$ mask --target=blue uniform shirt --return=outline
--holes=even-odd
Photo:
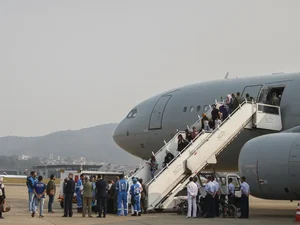
[[[141,192],[140,185],[137,183],[132,185],[130,190],[130,194],[133,196],[139,195]]]
[[[117,182],[116,186],[116,190],[119,192],[128,192],[129,188],[128,182],[126,180],[122,179],[121,180]]]
[[[38,181],[34,178],[30,176],[28,179],[28,183],[29,181],[28,186],[28,191],[29,193],[33,193],[33,191],[34,187],[37,182]],[[32,189],[30,185],[30,183],[32,185]]]
[[[92,192],[93,198],[96,194],[96,183],[94,182],[92,182]]]
[[[215,188],[216,190],[214,183],[210,181],[211,182],[206,183],[205,186],[205,191],[212,195],[215,193]]]
[[[45,184],[41,182],[37,182],[36,184],[35,182],[34,189],[37,195],[39,195],[43,194],[41,198],[45,198],[45,195],[43,193],[46,189],[46,184]]]
[[[80,190],[81,185],[82,187],[82,181],[83,180],[79,179],[76,184],[75,190],[77,194]]]

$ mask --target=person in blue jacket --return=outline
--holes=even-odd
[[[46,184],[43,183],[43,177],[41,176],[38,177],[38,182],[35,183],[33,191],[34,191],[34,198],[36,205],[35,203],[35,208],[32,213],[32,217],[34,217],[37,210],[38,203],[40,206],[40,216],[38,217],[42,218],[44,217],[43,215],[43,211],[45,199],[46,188]]]
[[[77,181],[75,189],[77,201],[77,209],[78,213],[81,213],[82,211],[82,199],[83,183],[84,177],[82,173],[80,176],[80,179]]]
[[[116,190],[118,193],[117,203],[118,205],[118,210],[117,215],[120,216],[121,216],[122,206],[123,204],[124,212],[124,216],[127,216],[128,214],[128,206],[127,202],[129,186],[128,182],[124,179],[124,175],[121,175],[119,180],[116,185]]]
[[[133,178],[133,184],[130,189],[130,193],[132,197],[132,202],[134,210],[134,214],[131,215],[133,216],[141,216],[140,202],[141,196],[141,190],[140,186],[137,182],[137,179],[135,178]]]
[[[29,208],[29,212],[32,214],[35,209],[34,192],[34,187],[35,183],[37,183],[36,177],[37,175],[36,171],[32,171],[30,174],[30,175],[27,179],[26,183],[28,188],[28,193],[29,199],[28,204]]]

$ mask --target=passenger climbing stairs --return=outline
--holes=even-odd
[[[258,103],[250,102],[245,101],[222,122],[220,127],[210,132],[201,131],[198,135],[180,154],[177,150],[177,141],[180,134],[185,138],[185,131],[180,131],[167,143],[158,151],[154,155],[159,165],[163,164],[166,154],[166,150],[170,151],[175,157],[170,163],[163,168],[160,168],[152,180],[151,177],[148,161],[128,179],[131,184],[131,177],[135,177],[142,178],[147,187],[148,201],[147,200],[148,209],[165,208],[172,202],[176,194],[186,186],[189,181],[189,177],[193,176],[200,172],[208,165],[217,163],[216,157],[238,136],[243,129],[250,129],[254,128],[280,131],[282,127],[280,107]],[[201,116],[191,127],[201,128]],[[205,113],[210,116],[212,109]]]

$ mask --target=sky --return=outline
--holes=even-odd
[[[135,105],[152,96],[176,87],[206,80],[222,79],[228,71],[230,77],[255,76],[280,72],[293,72],[300,71],[300,1],[296,0],[250,0],[246,1],[234,0],[205,1],[199,0],[153,0],[149,1],[133,0],[63,0],[0,0],[0,136],[14,135],[23,136],[37,136],[60,130],[74,130],[114,122],[120,122]]]

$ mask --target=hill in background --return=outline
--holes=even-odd
[[[75,159],[81,157],[85,157],[87,161],[99,162],[103,162],[124,165],[129,165],[134,166],[140,164],[142,160],[128,153],[116,145],[112,137],[113,132],[118,124],[106,124],[74,131],[62,131],[51,133],[47,135],[38,137],[17,137],[9,136],[0,138],[0,155],[10,156],[13,155],[26,155],[34,157],[48,157],[52,152],[55,157],[59,156],[63,158],[70,158]]]

